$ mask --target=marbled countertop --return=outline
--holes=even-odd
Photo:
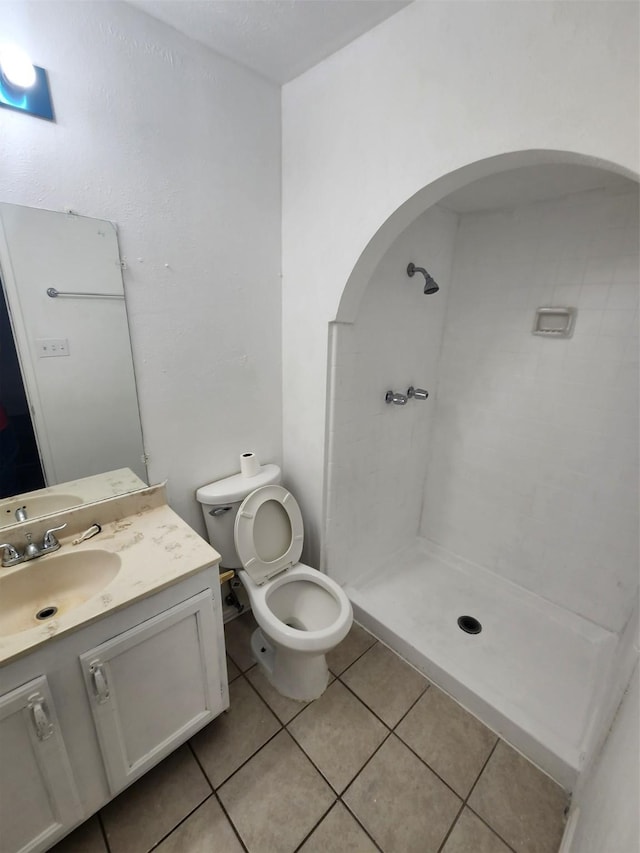
[[[61,636],[163,589],[220,561],[220,555],[167,506],[163,485],[140,490],[136,493],[62,513],[57,521],[67,520],[67,529],[58,537],[62,547],[53,554],[38,558],[9,569],[0,569],[0,632],[2,632],[2,612],[11,596],[8,592],[11,577],[19,572],[33,572],[34,591],[33,626],[18,633],[0,633],[0,665],[33,650],[51,638]],[[65,554],[79,554],[96,550],[107,551],[118,555],[122,563],[115,578],[98,593],[83,603],[66,609],[62,606],[56,615],[43,622],[35,621],[36,610],[56,601],[40,602],[37,597],[38,575],[47,568],[47,563]],[[90,526],[95,520],[103,526],[100,534],[78,545],[71,544],[79,533]],[[29,524],[24,523],[13,529],[24,528]]]

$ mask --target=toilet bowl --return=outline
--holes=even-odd
[[[202,503],[209,532],[218,532],[221,524],[228,529],[221,537],[224,541],[223,566],[236,569],[245,588],[258,626],[251,639],[252,652],[258,664],[271,684],[284,696],[301,701],[309,701],[320,697],[330,680],[325,655],[347,635],[353,620],[351,604],[341,587],[326,575],[299,562],[303,544],[303,523],[299,507],[293,495],[273,480],[280,480],[278,466],[268,466],[271,470],[262,474],[271,483],[251,489],[250,477],[246,482],[246,496],[238,506],[231,501],[238,498],[241,484],[237,476],[200,489],[197,497]],[[231,523],[233,548],[228,545]],[[213,528],[210,521],[212,516],[219,527]],[[216,548],[216,540],[210,536],[212,544]],[[221,505],[213,505],[214,498]],[[233,505],[221,506],[226,501]],[[241,565],[230,566],[235,561]]]
[[[280,485],[268,485],[256,489],[241,504],[235,519],[234,536],[236,549],[243,566],[239,573],[248,595],[259,628],[252,637],[252,652],[268,679],[282,695],[302,701],[309,701],[320,696],[328,684],[329,675],[325,655],[347,635],[352,623],[352,609],[346,594],[331,578],[299,562],[303,541],[303,526],[299,507],[293,495]]]

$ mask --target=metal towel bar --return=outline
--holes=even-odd
[[[53,287],[49,287],[46,292],[49,297],[54,298],[61,296],[62,297],[77,297],[123,299],[124,299],[124,294],[89,292],[65,292],[59,291]]]

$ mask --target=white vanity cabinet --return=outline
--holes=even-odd
[[[60,638],[53,637],[32,653],[0,668],[0,853],[38,853],[43,852],[229,706],[218,567],[212,566],[174,585]]]
[[[41,676],[0,697],[0,850],[24,853],[46,849],[66,828],[75,824],[83,818],[82,809],[47,679]]]

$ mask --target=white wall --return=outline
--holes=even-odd
[[[635,671],[602,751],[581,795],[573,805],[579,808],[575,832],[568,853],[636,853],[640,845],[640,832],[638,804],[640,800],[640,777],[638,771],[640,752],[640,685],[637,664]]]
[[[278,461],[281,455],[280,254],[280,89],[127,5],[118,3],[2,2],[2,39],[22,44],[36,64],[48,69],[57,123],[52,123],[0,109],[0,201],[76,212],[116,222],[127,269],[124,274],[144,435],[152,482],[168,477],[171,505],[198,530],[205,530],[193,493],[197,486],[237,470],[239,452],[254,449],[263,459]]]
[[[420,217],[395,241],[376,270],[362,302],[356,324],[334,324],[333,363],[335,367],[330,432],[332,446],[327,495],[326,564],[340,582],[352,581],[376,562],[414,539],[418,527],[436,397],[439,357],[447,297],[450,290],[454,240],[458,217],[436,206]],[[431,396],[425,401],[411,400],[403,407],[385,403],[384,396],[387,389],[406,393],[410,384],[427,389]],[[410,261],[427,268],[442,288],[436,295],[423,295],[424,279],[420,273],[409,279],[405,269]]]
[[[556,603],[618,633],[630,615],[638,583],[638,504],[639,390],[638,357],[639,235],[638,194],[591,191],[502,211],[462,215],[457,235],[438,383],[437,412],[425,489],[421,534]],[[573,338],[560,340],[531,335],[536,306],[576,306],[577,318]]]
[[[416,193],[444,175],[467,164],[507,152],[530,150],[576,152],[638,171],[638,7],[632,3],[440,3],[416,2],[283,88],[283,320],[285,473],[302,506],[313,551],[317,551],[322,509],[328,321],[336,318],[342,291],[365,247],[392,214]]]

